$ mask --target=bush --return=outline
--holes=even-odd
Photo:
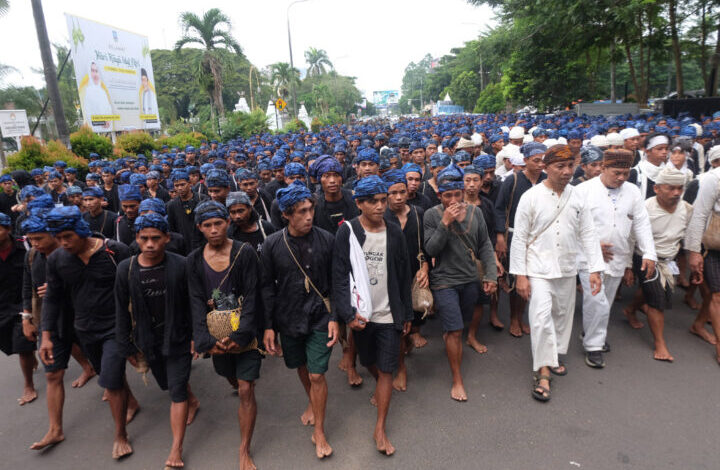
[[[268,132],[269,128],[267,122],[267,117],[264,111],[257,109],[249,113],[235,112],[226,114],[226,121],[222,127],[223,140],[233,139],[239,137],[247,138],[254,134],[260,134]]]
[[[92,130],[89,126],[83,125],[78,131],[70,134],[70,141],[73,152],[77,155],[87,159],[90,153],[95,152],[102,158],[111,158],[113,149],[112,141],[108,138],[95,133]]]
[[[314,133],[318,133],[323,125],[323,124],[318,117],[314,117],[311,122],[311,131]]]
[[[491,83],[479,94],[473,112],[476,113],[500,113],[504,111],[506,107],[506,101],[503,94],[502,85],[499,83]]]
[[[51,141],[45,144],[36,138],[31,136],[26,136],[21,139],[22,150],[7,158],[8,166],[9,170],[14,170],[23,169],[29,171],[35,168],[41,168],[45,166],[53,166],[56,161],[61,160],[66,162],[69,167],[73,167],[78,169],[79,173],[83,174],[87,172],[87,160],[76,155],[68,149],[59,141]]]
[[[186,133],[181,133],[171,136],[165,136],[158,139],[156,141],[157,146],[167,145],[169,148],[176,147],[183,150],[186,146],[191,145],[196,147],[200,147],[202,140],[209,140],[204,134],[197,132],[184,132]]]
[[[114,154],[119,157],[130,155],[135,156],[139,154],[150,155],[152,151],[156,149],[156,145],[155,141],[151,135],[142,131],[137,131],[122,135],[117,138],[114,150]]]
[[[282,131],[286,133],[294,133],[302,131],[308,131],[307,127],[304,122],[298,119],[294,119],[286,125]]]

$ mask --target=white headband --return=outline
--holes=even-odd
[[[669,140],[667,136],[663,135],[657,135],[648,141],[646,145],[646,149],[648,150],[655,147],[659,145],[669,145]]]

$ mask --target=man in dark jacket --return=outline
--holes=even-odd
[[[275,340],[276,330],[280,333],[285,364],[290,370],[295,368],[311,402],[301,418],[304,425],[314,424],[313,441],[316,447],[316,456],[321,459],[332,454],[332,449],[326,439],[324,429],[324,422],[328,391],[325,376],[333,345],[337,342],[339,329],[336,321],[331,321],[329,303],[331,284],[331,270],[333,251],[333,235],[313,225],[314,200],[310,191],[303,183],[296,182],[278,191],[275,202],[279,203],[283,216],[289,222],[287,227],[269,237],[263,246],[262,257],[263,272],[262,295],[265,310],[264,343],[268,352],[275,355],[278,351]]]
[[[189,381],[192,358],[191,350],[192,326],[184,257],[164,250],[170,241],[168,225],[164,217],[154,212],[139,216],[135,221],[136,241],[141,251],[139,255],[124,260],[119,264],[115,282],[116,338],[128,361],[135,367],[144,362],[148,365],[160,388],[169,391],[171,400],[170,423],[173,436],[173,442],[165,467],[182,467],[182,447],[186,426],[192,422],[200,403],[190,390]]]
[[[228,226],[228,237],[235,240],[248,243],[260,254],[263,243],[270,234],[274,233],[276,229],[272,223],[259,217],[248,195],[242,191],[231,192],[226,199],[226,206],[229,212],[232,223]]]
[[[385,426],[392,390],[392,375],[397,370],[401,336],[409,333],[413,316],[410,288],[411,275],[405,239],[401,230],[396,224],[386,224],[383,218],[387,205],[387,187],[380,177],[373,175],[359,180],[355,187],[354,197],[361,212],[360,216],[340,227],[337,233],[334,246],[333,285],[332,297],[335,315],[340,318],[352,329],[361,364],[376,378],[377,384],[372,401],[377,405],[378,414],[374,435],[378,451],[392,456],[395,449],[387,438]],[[357,283],[367,282],[370,297],[362,302],[367,309],[364,316],[351,306],[351,290],[349,278],[351,273]],[[358,272],[354,270],[351,261],[351,238],[355,238],[363,251],[365,266],[357,266]]]
[[[198,230],[194,222],[194,211],[197,205],[208,198],[207,196],[194,193],[189,182],[189,174],[184,170],[175,170],[171,177],[171,181],[177,194],[167,205],[167,214],[170,230],[182,234],[189,252],[190,251],[202,245],[202,236]]]
[[[115,239],[115,230],[118,214],[109,210],[103,209],[102,204],[104,197],[103,191],[98,187],[89,187],[84,190],[82,195],[83,199],[83,204],[85,211],[82,216],[88,223],[92,232],[101,233],[105,238]]]
[[[323,155],[316,160],[314,166],[317,178],[321,185],[321,189],[318,193],[313,222],[314,226],[321,228],[335,235],[340,224],[345,220],[351,220],[359,215],[359,211],[352,198],[352,191],[342,188],[342,166],[336,159],[328,155]]]
[[[116,460],[133,452],[127,435],[126,426],[133,418],[139,407],[129,388],[125,376],[125,358],[115,337],[115,309],[114,286],[117,263],[128,257],[128,247],[119,242],[92,238],[89,227],[76,206],[67,206],[53,209],[47,215],[48,228],[62,245],[47,258],[47,286],[42,312],[42,335],[40,357],[45,364],[54,364],[52,338],[55,333],[65,340],[70,332],[65,331],[68,320],[67,315],[74,311],[74,325],[75,335],[99,377],[98,384],[106,390],[115,425],[115,434],[112,456]],[[69,296],[73,309],[63,308],[63,300]]]
[[[267,195],[264,190],[259,189],[258,183],[259,179],[258,174],[244,168],[240,168],[236,171],[235,176],[239,189],[247,194],[251,201],[253,207],[260,218],[269,222],[271,216],[270,211],[272,200]]]
[[[261,325],[257,313],[257,287],[259,272],[258,258],[254,249],[248,244],[230,240],[227,235],[229,216],[227,209],[216,201],[204,201],[195,210],[196,225],[207,241],[205,245],[192,251],[187,259],[188,284],[193,322],[193,339],[196,353],[211,353],[215,372],[237,385],[240,402],[238,413],[242,438],[240,446],[240,468],[254,468],[249,451],[257,410],[254,389],[255,382],[259,377],[262,357],[257,349],[257,334]],[[208,311],[234,311],[230,315],[231,333],[223,338],[214,337],[210,332],[207,320]]]
[[[24,259],[26,252],[25,248],[21,241],[14,239],[11,232],[12,223],[10,217],[4,213],[0,213],[0,348],[6,355],[18,354],[25,382],[23,394],[18,400],[18,404],[22,406],[35,400],[37,396],[33,380],[33,371],[37,364],[34,352],[37,344],[27,340],[23,334],[20,312],[22,305],[22,278]]]
[[[138,215],[139,207],[142,197],[139,186],[127,184],[124,184],[118,187],[118,196],[123,214],[116,219],[115,228],[115,239],[128,247],[135,239],[134,221]]]

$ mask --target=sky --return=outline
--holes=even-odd
[[[410,61],[420,61],[427,52],[438,58],[494,25],[492,10],[486,6],[475,7],[462,0],[307,0],[296,4],[289,9],[294,65],[301,70],[306,68],[303,52],[311,47],[325,50],[339,74],[357,77],[356,85],[370,101],[373,91],[400,89],[405,67]],[[69,38],[64,13],[73,14],[148,36],[150,49],[171,48],[182,33],[178,18],[181,12],[190,11],[200,15],[209,8],[217,7],[231,17],[232,33],[251,62],[261,68],[276,62],[289,62],[289,55],[286,16],[291,0],[218,0],[212,3],[183,0],[125,0],[121,2],[74,0],[44,0],[43,5],[50,43],[69,44]],[[10,0],[10,10],[0,21],[0,63],[13,66],[20,71],[5,78],[4,85],[44,87],[44,78],[31,70],[42,67],[30,0]]]

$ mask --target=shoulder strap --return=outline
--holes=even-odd
[[[35,248],[31,248],[28,253],[28,263],[30,268],[32,268],[32,264],[33,264],[36,251]]]
[[[262,221],[264,220],[260,218],[259,218],[257,223],[262,234],[264,241],[267,237],[267,236],[263,227]]]
[[[419,217],[416,206],[411,206],[415,215],[417,227],[416,228],[417,234],[418,248],[418,252],[417,259],[421,265],[425,260],[422,248],[420,236],[420,224]]]
[[[103,243],[103,247],[105,252],[109,257],[116,268],[117,268],[117,263],[115,259],[115,253],[111,250],[108,247],[108,240],[104,239]]]
[[[513,172],[513,185],[510,196],[509,204],[506,208],[505,234],[507,238],[507,233],[509,228],[510,216],[514,199],[514,196],[517,184],[518,176],[517,178],[517,173]]]
[[[283,229],[282,235],[284,243],[294,262],[305,278],[305,286],[307,291],[309,291],[309,287],[311,287],[319,297],[325,301],[326,299],[320,292],[314,284],[311,279],[308,275],[304,270],[301,265],[298,261],[293,251],[289,245],[286,235],[288,229]]]
[[[246,244],[247,243],[243,242],[237,252],[225,275],[221,281],[220,282],[217,288],[220,289],[229,276],[239,256]]]
[[[532,240],[527,243],[527,247],[531,245],[549,228],[553,225],[553,224],[559,217],[563,211],[569,200],[570,196],[569,195],[558,209],[553,217],[548,224],[547,224],[534,236]]]

